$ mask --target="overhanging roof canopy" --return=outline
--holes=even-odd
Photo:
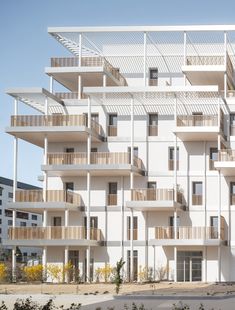
[[[59,113],[64,105],[63,101],[55,96],[55,95],[43,88],[11,88],[6,91],[7,94],[24,103],[40,112],[44,113],[45,111],[45,102],[47,99],[48,105],[48,110],[51,112],[57,112]]]

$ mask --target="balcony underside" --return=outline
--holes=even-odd
[[[144,200],[146,201],[127,201],[126,203],[126,207],[139,211],[173,211],[176,209],[180,211],[181,209],[182,211],[182,205],[174,201],[167,200],[167,201],[160,200],[156,201],[148,201]]]
[[[72,91],[78,91],[78,75],[82,76],[81,77],[83,87],[99,87],[103,86],[103,77],[104,73],[107,76],[106,81],[107,86],[119,86],[119,81],[115,79],[112,75],[105,71],[103,67],[54,67],[52,68],[48,67],[45,71],[48,75],[52,76],[58,82],[63,85],[67,88]]]
[[[23,240],[12,240],[6,239],[1,242],[5,246],[27,246],[33,247],[50,246],[99,246],[101,242],[94,240],[90,240],[82,239],[84,240],[65,239],[61,239],[47,240],[43,239]]]
[[[178,240],[172,239],[162,239],[156,240],[158,239],[152,239],[149,241],[149,245],[154,246],[214,246],[225,245],[226,243],[225,241],[217,239],[176,239]]]
[[[174,132],[181,141],[217,141],[220,130],[218,126],[177,126]]]
[[[235,161],[217,161],[214,163],[214,167],[218,170],[225,176],[235,176]]]
[[[224,89],[224,74],[226,70],[225,66],[223,65],[191,65],[187,66],[182,66],[182,72],[185,73],[188,80],[191,84],[192,85],[218,85],[219,89]]]
[[[7,208],[10,209],[14,209],[21,210],[26,212],[30,212],[34,213],[43,214],[43,210],[52,211],[63,211],[67,209],[71,211],[77,211],[81,208],[80,207],[73,204],[65,202],[16,202],[14,203],[12,202],[7,204]]]
[[[98,164],[89,164],[91,165],[85,164],[76,165],[70,164],[72,165],[42,165],[42,170],[47,172],[50,177],[76,176],[86,176],[87,172],[90,171],[91,175],[94,176],[113,176],[115,173],[115,176],[127,176],[131,173],[129,172],[134,172],[135,175],[144,175],[144,171],[136,167],[129,164],[110,164],[106,165]]]
[[[84,126],[73,126],[69,127],[61,126],[55,126],[51,127],[47,126],[43,127],[29,126],[27,127],[7,127],[6,132],[16,137],[38,146],[40,147],[44,147],[44,139],[46,134],[49,142],[68,142],[87,141],[88,132],[92,132],[92,142],[101,142],[103,139],[103,137],[95,133]]]

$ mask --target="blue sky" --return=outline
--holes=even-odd
[[[166,1],[152,0],[76,0],[0,0],[0,102],[1,106],[0,119],[0,148],[1,152],[0,171],[1,176],[12,178],[13,174],[13,138],[3,132],[10,122],[10,116],[13,112],[13,99],[5,94],[5,90],[11,87],[43,87],[48,88],[49,79],[44,73],[44,67],[48,66],[50,57],[67,55],[66,50],[47,34],[47,26],[87,26],[118,25],[170,25],[203,24],[235,24],[235,1],[207,0],[171,0]],[[42,160],[42,150],[25,142],[19,141],[19,159],[18,180],[38,185],[37,176],[41,174],[40,167]],[[19,113],[35,113],[30,109],[25,107],[21,103]]]

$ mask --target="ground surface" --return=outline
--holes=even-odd
[[[114,294],[115,286],[112,284],[84,284],[74,285],[52,284],[11,284],[7,285],[3,284],[0,285],[0,303],[3,299],[10,310],[17,298],[25,298],[32,295],[33,300],[41,304],[53,298],[56,305],[63,305],[68,306],[72,303],[82,303],[82,309],[87,310],[94,310],[100,307],[104,310],[114,306],[116,310],[123,309],[124,304],[131,305],[133,301],[139,306],[142,302],[147,310],[161,309],[163,310],[172,309],[172,305],[180,300],[189,305],[191,310],[198,310],[200,303],[204,305],[206,310],[212,309],[217,310],[231,310],[235,309],[235,283],[225,284],[179,283],[164,282],[156,284],[124,284],[121,289],[121,293],[118,297]]]

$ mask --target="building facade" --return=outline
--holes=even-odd
[[[234,229],[235,183],[235,138],[234,53],[235,26],[156,26],[150,27],[90,27],[48,28],[49,34],[72,53],[71,57],[52,58],[50,66],[44,69],[50,80],[49,90],[38,88],[10,89],[6,92],[14,98],[14,114],[6,131],[14,137],[14,185],[17,181],[17,167],[20,163],[17,158],[18,139],[22,139],[44,149],[44,156],[41,163],[43,187],[42,191],[18,190],[14,186],[13,197],[13,225],[5,244],[13,246],[13,253],[16,246],[42,246],[44,270],[50,264],[64,265],[70,262],[79,270],[80,277],[85,281],[94,281],[97,268],[109,264],[113,266],[122,257],[126,263],[124,267],[124,277],[128,280],[140,280],[140,270],[148,270],[147,277],[157,280],[162,272],[161,277],[176,281],[235,281],[235,233]],[[43,214],[43,227],[18,227],[15,221],[15,209]],[[42,115],[18,115],[18,102],[26,104],[39,111]],[[66,90],[62,92],[61,84]],[[15,264],[13,255],[13,269]]]
[[[7,259],[7,256],[11,255],[11,247],[7,247],[2,244],[2,241],[8,239],[8,232],[13,223],[13,210],[7,207],[12,203],[13,195],[13,180],[8,178],[0,177],[0,235],[1,257],[3,259]],[[16,226],[21,227],[34,227],[41,226],[42,222],[41,215],[26,212],[22,212],[22,210],[17,210],[15,216],[16,214]],[[26,262],[32,258],[37,258],[41,256],[41,252],[40,248],[36,247],[19,247],[20,252],[18,254],[22,253],[22,260]],[[18,190],[39,190],[40,188],[26,183],[18,182],[17,187]]]

